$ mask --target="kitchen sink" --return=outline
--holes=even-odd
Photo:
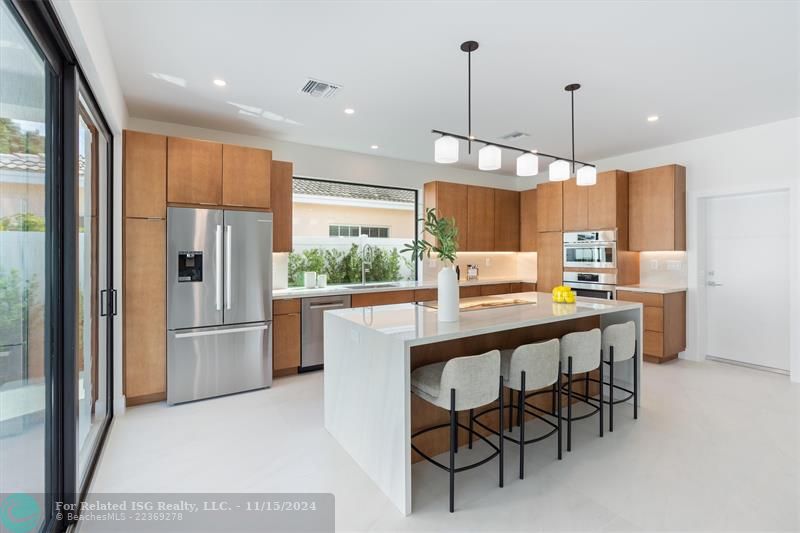
[[[399,284],[389,283],[378,283],[380,284],[352,285],[346,286],[347,289],[362,290],[366,290],[380,288],[399,287]]]

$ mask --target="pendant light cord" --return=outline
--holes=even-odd
[[[468,54],[468,136],[472,139],[471,120],[471,54],[471,50]],[[471,139],[468,143],[468,153],[471,154]]]
[[[573,176],[575,173],[575,136],[574,105],[574,91],[571,91],[571,125],[572,147],[572,170]]]

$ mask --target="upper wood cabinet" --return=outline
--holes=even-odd
[[[167,198],[169,202],[218,206],[222,204],[222,144],[198,140],[168,137]]]
[[[135,218],[165,218],[166,212],[167,137],[164,136],[126,130],[123,134],[123,174],[125,205],[125,216]]]
[[[625,250],[628,246],[628,192],[629,188],[628,173],[617,170],[613,170],[597,174],[597,184],[590,186],[578,186],[575,179],[563,182],[563,226],[565,231],[617,229],[618,233],[617,237],[618,249]]]
[[[493,251],[495,247],[495,233],[494,229],[495,215],[495,190],[487,187],[468,186],[468,205],[467,209],[468,217],[468,230],[467,250],[474,251]]]
[[[686,249],[685,221],[686,213],[686,188],[685,167],[678,165],[668,165],[629,173],[629,246],[632,251],[666,251]]]
[[[273,215],[273,252],[291,252],[293,239],[293,195],[292,190],[293,166],[291,162],[278,161],[272,160],[271,165],[272,169],[270,183],[271,208]]]
[[[494,251],[520,251],[520,192],[501,189],[494,189]]]
[[[425,209],[436,208],[438,217],[454,217],[458,232],[458,239],[459,250],[464,251],[468,249],[468,214],[467,185],[439,181],[424,183],[424,205]]]
[[[537,189],[533,189],[520,192],[520,251],[525,252],[533,252],[537,251],[538,222],[537,221]]]
[[[563,182],[545,182],[537,186],[537,226],[539,232],[543,232],[562,231],[562,216]]]
[[[272,152],[267,150],[225,144],[222,148],[222,204],[226,206],[268,209],[270,205],[270,187]]]
[[[538,236],[537,273],[537,290],[543,292],[550,292],[553,288],[562,284],[563,274],[563,232],[540,232]]]
[[[578,186],[576,179],[570,179],[563,182],[562,188],[563,198],[563,231],[574,231],[594,229],[589,227],[588,216],[589,209],[588,196],[588,186]]]

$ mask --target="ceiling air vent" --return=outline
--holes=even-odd
[[[311,78],[308,78],[299,91],[302,94],[307,94],[313,97],[329,98],[335,95],[341,87],[340,85]]]
[[[529,136],[529,134],[524,132],[517,131],[513,131],[505,135],[501,136],[502,139],[507,140],[513,140]]]

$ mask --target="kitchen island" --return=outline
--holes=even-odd
[[[458,322],[438,322],[436,307],[429,305],[405,304],[327,311],[324,318],[324,415],[326,428],[403,514],[411,514],[411,464],[419,458],[411,451],[410,436],[414,430],[440,423],[448,414],[426,404],[410,394],[410,374],[416,367],[458,356],[480,354],[492,349],[514,348],[522,344],[559,337],[573,331],[582,331],[632,320],[636,323],[638,342],[642,346],[642,305],[638,303],[581,298],[574,304],[554,304],[550,294],[530,292],[509,295],[462,299],[460,304],[471,309],[462,311]],[[447,451],[446,434],[437,439],[434,432],[432,437],[418,444],[431,456]],[[633,380],[632,366],[621,364],[614,379],[621,385],[630,387]],[[466,439],[461,438],[458,445],[466,445]]]

